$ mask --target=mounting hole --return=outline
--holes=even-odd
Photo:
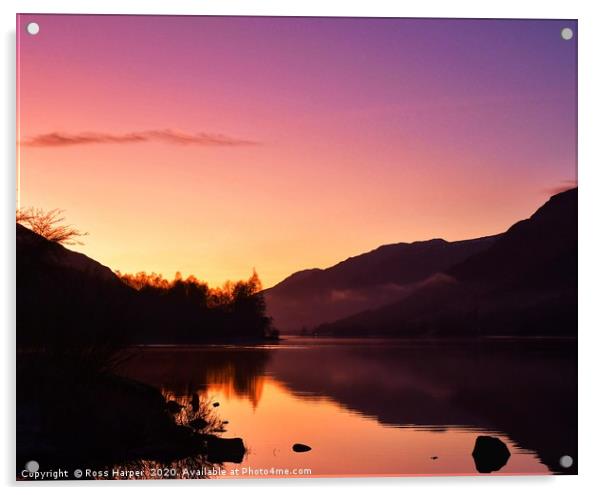
[[[31,22],[27,24],[26,29],[29,35],[36,35],[39,33],[40,29],[40,27],[38,23],[34,22]]]
[[[574,35],[572,28],[566,27],[561,30],[561,35],[562,39],[567,40],[567,41],[572,39]]]
[[[26,470],[31,473],[34,473],[38,471],[40,467],[38,462],[34,460],[31,460],[27,462],[25,466]]]
[[[570,468],[573,464],[573,458],[568,455],[564,455],[559,459],[559,463],[561,467],[566,468]]]

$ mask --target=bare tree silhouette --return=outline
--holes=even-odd
[[[55,209],[47,211],[37,208],[28,208],[26,209],[18,209],[16,212],[16,222],[29,228],[34,232],[42,236],[51,241],[66,245],[83,244],[78,238],[88,235],[88,233],[79,230],[70,225],[64,225],[65,219],[63,215],[65,210]]]

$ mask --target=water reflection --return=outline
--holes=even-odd
[[[196,347],[149,347],[136,349],[121,370],[122,374],[132,376],[141,381],[155,386],[176,397],[185,397],[197,392],[204,392],[209,385],[220,386],[225,398],[235,397],[245,397],[255,406],[261,398],[266,365],[270,357],[270,349],[259,347],[198,346]]]
[[[496,473],[503,474],[521,473],[576,472],[576,463],[566,471],[558,465],[559,458],[566,453],[576,459],[576,350],[573,342],[525,342],[507,341],[480,343],[412,343],[408,342],[294,339],[277,346],[261,347],[143,348],[122,372],[158,387],[178,398],[191,397],[197,392],[207,400],[219,402],[219,416],[227,422],[224,436],[243,438],[249,451],[242,464],[252,469],[289,469],[289,477],[293,470],[311,469],[312,475],[478,474],[472,455],[478,435],[495,436],[507,445],[512,456]],[[301,454],[292,452],[293,443],[309,444],[313,450]]]

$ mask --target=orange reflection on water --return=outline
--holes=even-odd
[[[228,465],[227,468],[240,467],[242,476],[247,470],[268,472],[273,469],[289,470],[288,476],[294,476],[293,470],[311,470],[311,476],[362,475],[470,475],[477,474],[471,454],[476,437],[481,434],[493,434],[505,442],[512,454],[506,465],[497,474],[548,474],[549,470],[542,464],[534,453],[520,449],[507,437],[502,434],[473,429],[451,427],[443,430],[439,429],[384,426],[374,419],[346,409],[329,399],[294,395],[288,389],[272,378],[264,377],[261,400],[256,403],[243,396],[232,394],[230,388],[221,384],[209,386],[206,392],[207,396],[220,402],[219,415],[229,421],[226,437],[243,437],[249,452],[241,466]],[[313,448],[305,453],[294,453],[292,448],[293,443],[305,443]]]
[[[235,380],[236,373],[235,364],[229,363],[222,367],[207,370],[206,377],[207,383],[212,383],[211,390],[216,392],[219,391],[219,396],[224,398],[224,400],[230,401],[237,397],[247,398],[253,406],[254,409],[261,399],[263,390],[264,380],[263,376],[249,376],[245,383],[245,388],[241,391],[240,383]]]

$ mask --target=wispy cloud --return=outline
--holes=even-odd
[[[200,133],[191,133],[170,129],[163,129],[159,130],[150,130],[122,133],[85,132],[75,133],[55,132],[35,135],[21,142],[23,146],[38,147],[63,147],[93,144],[118,144],[162,142],[179,145],[210,146],[242,146],[259,144],[258,142],[236,138],[220,134]]]
[[[568,179],[560,182],[558,185],[544,189],[543,192],[548,195],[551,196],[570,189],[577,187],[577,182],[573,179]]]

